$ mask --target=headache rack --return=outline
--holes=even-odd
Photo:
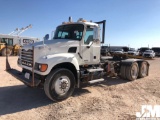
[[[6,54],[6,71],[21,81],[25,84],[29,86],[34,87],[38,86],[41,81],[40,80],[35,78],[34,75],[35,62],[34,61],[34,46],[32,46],[32,50],[30,49],[26,51],[27,50],[22,49],[21,52],[21,60],[20,60],[22,65],[29,67],[31,67],[32,68],[31,73],[29,78],[28,80],[25,76],[26,73],[24,73],[15,69],[11,68],[9,63],[8,61],[8,57]]]

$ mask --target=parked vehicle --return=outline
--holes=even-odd
[[[64,22],[56,28],[56,31],[52,40],[45,41],[45,43],[41,42],[36,43],[22,47],[21,53],[17,61],[18,65],[22,68],[22,72],[18,71],[16,73],[14,69],[7,71],[12,74],[18,78],[27,85],[32,87],[36,87],[40,85],[44,86],[44,90],[46,94],[51,100],[56,101],[60,101],[65,99],[72,95],[73,91],[77,86],[79,88],[82,83],[87,83],[91,84],[104,81],[104,75],[106,74],[113,73],[120,76],[124,79],[131,80],[148,76],[149,67],[149,63],[141,59],[130,59],[119,57],[118,61],[113,58],[111,59],[101,59],[100,55],[101,43],[104,43],[105,31],[105,25],[106,21],[105,20],[98,22],[88,22],[81,18],[76,22],[72,22],[71,18],[69,18],[69,22]],[[102,29],[100,29],[100,24],[102,24]],[[102,34],[102,39],[100,38],[100,34]]]
[[[112,54],[123,54],[124,53],[123,49],[111,49],[113,50],[109,52]]]
[[[139,54],[141,57],[146,50],[151,50],[147,47],[141,47],[139,50]]]
[[[143,54],[144,57],[149,57],[154,58],[155,56],[155,52],[152,50],[146,50]]]
[[[128,55],[132,55],[137,56],[139,55],[139,51],[137,50],[134,49],[136,48],[130,48],[129,52],[128,50]]]
[[[19,53],[20,47],[25,45],[32,44],[35,42],[38,42],[39,40],[38,38],[30,37],[28,37],[20,36],[21,33],[28,29],[32,27],[31,25],[28,26],[24,28],[18,29],[17,29],[12,32],[8,34],[0,34],[0,53],[3,57],[4,56],[7,54],[8,56],[13,55],[18,55]],[[6,46],[7,43],[7,48]]]
[[[109,55],[109,51],[108,46],[101,46],[101,55],[104,56]]]
[[[123,52],[123,49],[118,49],[113,51],[114,53],[118,53],[123,54],[124,50]]]
[[[152,47],[152,49],[155,53],[155,56],[160,56],[160,47]]]

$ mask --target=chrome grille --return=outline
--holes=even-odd
[[[27,50],[23,49],[21,51],[21,61],[22,65],[29,66],[27,67],[32,67],[33,65],[33,50],[30,49],[26,51]]]

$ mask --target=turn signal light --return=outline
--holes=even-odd
[[[48,66],[47,64],[39,64],[39,69],[41,72],[45,72],[47,70]]]

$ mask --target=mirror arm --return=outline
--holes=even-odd
[[[88,46],[86,47],[89,48],[90,48],[93,43],[94,42],[90,42]]]

